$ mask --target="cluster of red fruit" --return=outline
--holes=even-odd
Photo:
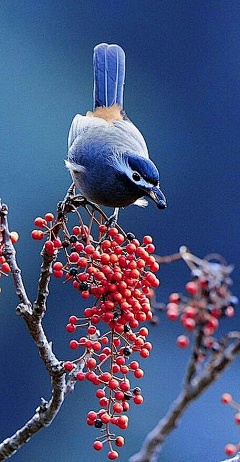
[[[230,317],[234,316],[234,306],[236,303],[235,297],[232,296],[229,290],[229,279],[227,277],[220,282],[209,274],[207,278],[199,269],[199,275],[193,277],[193,279],[187,283],[185,287],[189,297],[184,297],[177,293],[172,293],[169,298],[169,302],[166,307],[167,316],[172,322],[179,318],[183,326],[188,333],[184,335],[180,335],[177,339],[177,345],[182,348],[188,347],[189,343],[189,335],[197,326],[201,326],[203,333],[203,338],[202,351],[203,359],[207,349],[211,349],[216,347],[216,343],[212,336],[217,329],[219,324],[219,318],[225,316]]]
[[[109,446],[108,459],[113,460],[118,459],[118,452],[112,448],[113,443],[118,447],[124,446],[124,439],[121,435],[117,436],[110,431],[110,423],[123,431],[128,425],[128,418],[126,414],[132,402],[138,405],[144,401],[139,387],[131,388],[130,379],[131,374],[138,380],[144,373],[137,360],[130,358],[135,352],[142,358],[147,358],[152,348],[151,343],[146,340],[148,328],[140,327],[140,323],[153,319],[149,299],[151,288],[157,288],[160,283],[154,273],[160,268],[152,254],[155,250],[151,236],[144,236],[142,245],[132,233],[124,234],[115,227],[109,228],[100,224],[97,230],[99,240],[95,242],[90,229],[86,225],[74,226],[69,234],[64,223],[62,239],[54,234],[54,227],[47,225],[49,214],[43,219],[38,217],[34,223],[45,230],[35,230],[32,234],[33,239],[41,239],[45,233],[48,237],[44,247],[48,254],[52,254],[57,250],[64,249],[65,263],[58,261],[53,264],[53,274],[58,278],[64,277],[79,293],[84,300],[93,295],[95,300],[94,305],[84,309],[83,316],[70,316],[66,329],[70,333],[76,332],[78,328],[86,328],[86,335],[70,341],[70,348],[74,350],[83,349],[78,358],[65,363],[65,368],[71,377],[80,381],[87,379],[98,387],[96,391],[100,409],[88,413],[87,424],[101,430],[101,435],[92,446],[97,450],[101,450],[106,441]],[[100,323],[105,323],[107,330],[103,335],[96,326]]]
[[[224,393],[221,398],[221,402],[226,405],[230,405],[233,408],[237,410],[237,412],[235,415],[235,423],[238,425],[240,425],[240,403],[236,403],[233,399],[230,393]],[[239,449],[240,451],[240,442],[236,445],[230,443],[225,446],[225,453],[229,456],[234,456]]]

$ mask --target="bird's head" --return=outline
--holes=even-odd
[[[167,206],[166,199],[159,186],[159,174],[158,170],[155,165],[150,159],[137,155],[129,153],[125,153],[117,157],[117,161],[115,166],[119,172],[129,179],[134,190],[139,189],[139,198],[141,195],[145,195],[151,198],[157,205],[158,209],[165,209]]]

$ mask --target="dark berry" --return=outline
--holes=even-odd
[[[132,349],[130,347],[126,346],[125,348],[124,346],[123,352],[124,356],[130,356],[132,352]]]
[[[78,272],[77,269],[73,268],[71,270],[70,268],[69,275],[72,276],[76,276]]]
[[[79,283],[79,290],[82,291],[87,291],[89,287],[87,283],[86,282],[83,282]]]
[[[96,428],[101,428],[103,426],[103,422],[101,421],[102,420],[98,418],[96,419],[94,424]]]
[[[67,248],[70,244],[69,241],[65,240],[63,241],[62,242],[62,246],[63,248]]]
[[[75,235],[71,235],[69,241],[70,239],[70,243],[76,243],[77,241],[77,237]]]
[[[127,232],[127,238],[129,241],[133,241],[131,240],[135,239],[135,235],[134,234],[129,232],[128,234]]]
[[[133,389],[133,393],[134,395],[142,393],[141,392],[141,388],[140,387],[136,387]]]
[[[125,324],[124,327],[124,333],[126,333],[130,331],[131,329],[131,327],[127,324]]]

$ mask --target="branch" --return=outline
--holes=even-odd
[[[227,459],[221,462],[240,462],[240,452],[238,452],[238,454],[234,457],[230,459]]]
[[[207,387],[211,385],[235,358],[240,352],[240,338],[235,343],[230,345],[222,352],[216,355],[216,359],[208,363],[205,367],[200,377],[191,382],[191,386],[186,386],[165,416],[147,436],[139,453],[135,454],[130,458],[130,462],[153,462],[157,461],[159,452],[161,451],[161,447],[167,436],[177,425],[180,418],[187,408],[190,403],[201,395]],[[190,361],[188,369],[186,373],[187,380],[186,378],[185,384],[189,383],[189,377],[192,376],[192,371],[197,368],[194,365],[194,359],[196,344],[193,350],[193,355]],[[196,338],[196,342],[198,342],[198,335]],[[240,459],[236,459],[237,462]]]
[[[64,400],[65,384],[65,377],[63,365],[56,357],[52,351],[52,347],[45,334],[41,321],[46,309],[46,302],[51,271],[51,267],[55,256],[49,256],[43,251],[43,261],[41,269],[41,274],[38,285],[38,292],[37,299],[33,306],[29,300],[25,289],[20,270],[17,264],[15,250],[11,241],[7,219],[8,209],[6,205],[0,203],[0,210],[1,230],[3,241],[3,254],[11,269],[16,292],[19,298],[20,302],[17,308],[17,313],[21,315],[26,323],[28,330],[36,345],[46,368],[50,375],[52,387],[52,395],[48,403],[43,398],[40,406],[30,420],[12,436],[4,440],[0,445],[0,462],[10,457],[37,432],[42,428],[49,425],[55,417],[59,410]]]

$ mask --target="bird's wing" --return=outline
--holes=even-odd
[[[137,128],[130,120],[115,120],[114,125],[119,132],[119,134],[121,138],[126,140],[126,143],[128,143],[130,147],[132,144],[133,151],[140,156],[145,158],[149,158],[149,155],[146,143],[144,138],[140,131]]]
[[[87,116],[83,116],[79,114],[77,114],[74,118],[71,125],[69,132],[68,139],[68,148],[69,150],[77,137],[83,135],[83,133],[88,131],[89,129],[102,127],[105,128],[108,126],[108,122],[101,118]]]

